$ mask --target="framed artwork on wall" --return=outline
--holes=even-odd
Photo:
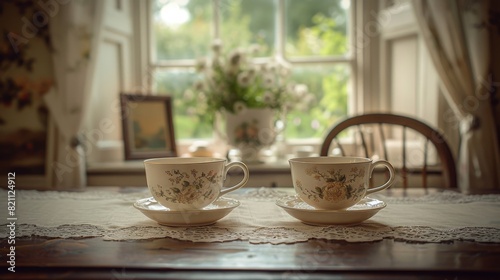
[[[121,104],[123,141],[124,141],[125,160],[132,160],[162,157],[172,157],[177,156],[177,152],[173,124],[171,98],[170,96],[144,95],[122,93],[120,96]]]

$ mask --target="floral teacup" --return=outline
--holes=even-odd
[[[306,203],[318,209],[337,210],[344,209],[354,205],[368,194],[386,189],[391,186],[395,179],[395,174],[393,166],[388,162],[384,160],[373,161],[369,158],[353,157],[306,157],[304,158],[293,158],[289,160],[294,188],[298,196]],[[390,177],[387,182],[377,187],[369,188],[369,180],[375,166],[382,165],[388,168],[390,173]]]
[[[249,178],[249,172],[247,166],[241,162],[231,162],[226,164],[226,159],[202,157],[173,157],[171,158],[165,158],[149,159],[144,161],[147,184],[152,195],[158,203],[172,210],[192,210],[201,209],[215,201],[219,197],[227,193],[235,190],[245,185]],[[243,177],[240,182],[233,186],[226,188],[222,187],[228,171],[231,167],[240,167],[243,171]]]

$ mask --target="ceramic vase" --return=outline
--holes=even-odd
[[[240,160],[247,163],[255,163],[262,162],[262,154],[263,150],[270,147],[275,142],[276,136],[275,122],[276,120],[276,114],[275,110],[267,108],[248,108],[236,113],[225,112],[225,131],[227,142],[229,146],[239,151]]]

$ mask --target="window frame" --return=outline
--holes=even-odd
[[[357,1],[351,0],[350,12],[348,25],[348,39],[349,49],[347,54],[343,56],[338,56],[299,58],[290,58],[285,56],[286,24],[286,19],[285,0],[270,0],[275,2],[277,6],[275,18],[276,22],[275,51],[275,58],[282,59],[292,65],[324,65],[347,64],[351,71],[349,99],[348,100],[348,112],[353,114],[365,111],[365,108],[371,108],[374,103],[368,104],[365,102],[374,100],[378,94],[378,90],[371,90],[371,79],[366,80],[362,78],[367,75],[374,65],[363,65],[363,61],[367,61],[367,57],[376,56],[376,52],[364,47],[357,49],[358,44],[357,40],[365,35],[365,31],[358,26],[365,26],[368,18],[362,15],[368,15],[368,9],[376,10],[377,3],[366,5],[365,1]],[[155,57],[156,56],[155,45],[153,30],[152,4],[154,0],[147,0],[146,6],[147,54],[147,90],[155,92],[153,88],[154,82],[154,72],[162,69],[183,70],[195,69],[196,59],[189,59],[167,60],[157,61]],[[319,147],[322,138],[306,138],[304,139],[287,139],[287,144],[290,150],[295,146],[299,146],[306,145],[315,147]],[[213,36],[214,39],[220,38],[220,15],[217,9],[219,0],[211,0],[214,4],[212,5],[214,16],[212,24]],[[212,139],[177,139],[180,154],[187,152],[189,146],[200,140],[210,141]],[[256,61],[269,59],[271,57],[259,58]],[[369,96],[364,96],[367,93],[366,88],[370,88]]]

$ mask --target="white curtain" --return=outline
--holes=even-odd
[[[457,0],[413,0],[413,5],[420,31],[439,75],[447,100],[456,117],[456,121],[449,121],[450,126],[455,123],[459,125],[461,138],[457,166],[459,176],[458,180],[460,190],[467,193],[478,193],[500,188],[500,169],[499,140],[495,127],[495,121],[489,91],[491,87],[491,76],[488,23],[489,1]]]
[[[50,159],[49,176],[51,187],[57,189],[82,189],[86,186],[85,150],[79,139],[79,133],[86,114],[92,87],[92,74],[94,70],[98,39],[100,35],[100,29],[102,22],[103,1],[93,0],[74,0],[67,2],[54,2],[49,28],[53,47],[53,59],[56,84],[55,88],[45,96],[45,101],[55,125],[54,146],[48,152]]]

